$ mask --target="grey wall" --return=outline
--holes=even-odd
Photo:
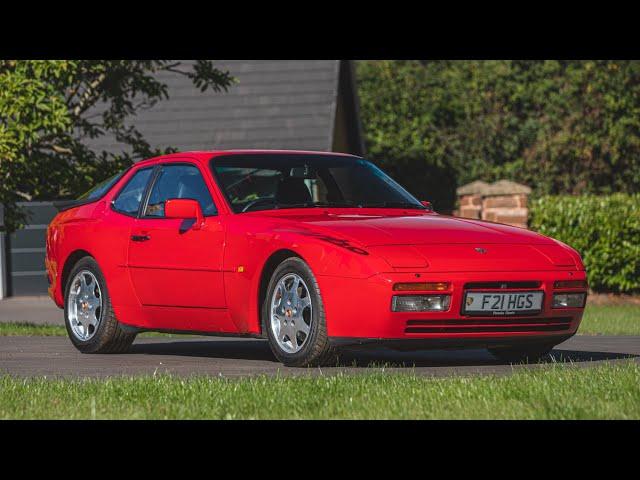
[[[159,73],[157,77],[167,84],[170,98],[145,111],[140,112],[134,122],[151,145],[162,147],[172,146],[182,150],[199,150],[249,148],[268,148],[301,149],[327,151],[331,149],[339,75],[340,60],[238,60],[214,62],[217,67],[231,72],[238,82],[225,93],[207,92],[203,93],[193,86],[189,79],[172,73]],[[117,152],[123,148],[111,138],[103,137],[91,144],[95,147]],[[192,62],[182,61],[185,67]]]
[[[44,261],[45,257],[45,238],[47,225],[53,218],[57,212],[51,202],[26,202],[18,204],[27,209],[28,217],[26,227],[9,235],[7,241],[7,265],[8,293],[12,295],[46,295],[48,284],[46,277]]]

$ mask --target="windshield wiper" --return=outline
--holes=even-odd
[[[264,199],[261,205],[256,205],[254,209],[264,209],[265,206],[272,205],[274,209],[312,208],[371,208],[391,208],[418,209],[425,210],[424,206],[410,202],[394,201],[390,201],[366,203],[357,204],[353,201],[331,202],[312,202],[314,201],[295,203],[286,203],[278,202],[274,199]],[[244,211],[251,211],[253,208]]]
[[[357,206],[364,208],[397,208],[420,209],[425,209],[424,205],[416,204],[411,202],[395,201],[384,201],[382,202],[364,203]]]
[[[311,202],[297,203],[276,203],[277,208],[283,207],[286,208],[293,208],[328,207],[337,207],[335,208],[344,207],[352,207],[357,206],[352,202],[315,202]]]
[[[341,202],[313,202],[313,206],[320,207],[352,207],[356,206],[354,202],[350,201],[345,201]]]
[[[249,209],[242,210],[243,212],[261,209],[265,209],[266,206],[273,206],[274,209],[307,208],[337,208],[360,207],[362,205],[356,205],[353,201],[333,202],[316,202],[286,203],[278,202],[274,199],[265,199],[260,200],[260,203],[256,203],[255,208],[251,203]]]

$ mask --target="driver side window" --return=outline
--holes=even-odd
[[[185,164],[175,165],[164,165],[161,171],[154,183],[143,216],[149,218],[164,218],[164,206],[167,199],[192,199],[198,201],[202,210],[204,216],[211,216],[217,214],[217,210],[214,204],[210,193],[198,168],[193,165]]]

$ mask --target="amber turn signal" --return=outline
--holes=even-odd
[[[449,282],[432,282],[428,283],[422,282],[416,282],[414,283],[398,283],[394,284],[393,289],[395,291],[445,291],[449,289]]]
[[[558,289],[563,288],[587,288],[587,281],[585,280],[567,280],[565,281],[555,281],[554,284],[554,288]]]

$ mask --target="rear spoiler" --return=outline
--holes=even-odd
[[[88,200],[58,200],[52,202],[54,207],[60,212],[76,207],[88,204],[93,203],[100,199],[94,199]]]

